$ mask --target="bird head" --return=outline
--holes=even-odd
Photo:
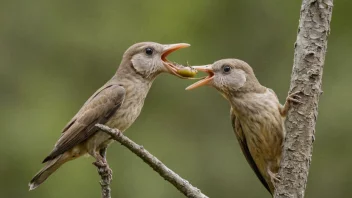
[[[235,59],[224,59],[217,61],[210,65],[196,66],[192,66],[194,69],[208,73],[208,76],[197,82],[187,87],[186,90],[190,90],[204,85],[209,85],[214,87],[220,91],[224,93],[232,93],[238,91],[246,91],[251,90],[256,87],[261,86],[257,80],[251,67],[245,62],[241,60]]]
[[[128,67],[132,67],[135,72],[145,78],[155,77],[156,75],[164,72],[172,74],[182,78],[185,78],[177,72],[184,66],[179,66],[167,60],[167,56],[171,53],[179,49],[189,47],[190,45],[186,43],[170,44],[165,45],[153,42],[144,42],[135,44],[128,48],[123,57],[123,61],[128,61],[129,64],[120,64]]]

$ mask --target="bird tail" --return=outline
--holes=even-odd
[[[64,163],[67,161],[63,155],[60,155],[55,158],[47,162],[45,166],[33,177],[29,184],[29,190],[33,190],[39,186],[41,184],[54,172]]]

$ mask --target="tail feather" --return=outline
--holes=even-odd
[[[60,155],[55,158],[47,162],[47,163],[32,179],[29,184],[29,190],[33,190],[39,186],[41,184],[54,172],[65,162],[64,157],[61,155]]]

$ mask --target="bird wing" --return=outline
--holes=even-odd
[[[252,156],[248,147],[246,138],[243,132],[242,127],[239,121],[236,117],[231,108],[231,117],[233,129],[234,131],[241,148],[242,151],[247,161],[255,173],[258,178],[267,190],[271,193],[269,186],[265,179],[260,172]]]
[[[98,129],[95,128],[95,124],[99,123],[102,124],[106,123],[109,119],[123,103],[125,96],[125,89],[121,86],[117,84],[107,84],[100,89],[85,103],[77,114],[73,118],[65,127],[60,138],[57,142],[52,152],[44,159],[43,163],[54,158],[72,148],[76,145],[82,142],[92,136]]]

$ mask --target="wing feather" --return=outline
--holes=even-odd
[[[84,141],[93,135],[97,130],[94,125],[98,123],[103,124],[107,122],[107,121],[121,105],[123,103],[125,95],[125,90],[122,86],[115,84],[108,84],[96,92],[83,106],[80,110],[74,117],[65,127],[60,138],[57,142],[52,152],[44,159],[43,163],[54,158],[72,148],[76,145]]]
[[[269,186],[265,179],[260,172],[252,156],[248,147],[246,138],[243,132],[241,125],[239,121],[231,110],[231,117],[233,129],[234,131],[241,148],[242,151],[247,161],[258,178],[267,190],[271,193]]]

